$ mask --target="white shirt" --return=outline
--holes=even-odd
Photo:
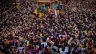
[[[25,47],[19,47],[16,49],[20,52],[22,52],[22,49]]]
[[[67,48],[66,46],[64,51],[62,51],[62,48],[59,48],[60,54],[67,54],[68,52],[68,46]]]
[[[42,42],[41,45],[42,45],[43,43],[45,48],[47,44],[46,42]]]
[[[65,51],[63,51],[67,53],[68,51],[68,47],[65,47]]]
[[[43,54],[43,51],[41,50],[39,50],[38,54]]]

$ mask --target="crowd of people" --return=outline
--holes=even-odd
[[[34,10],[37,8],[35,4],[36,4],[36,1],[32,0],[33,1],[27,0],[22,0],[18,2],[17,2],[19,6],[18,7],[14,6],[14,5],[7,10],[3,12],[2,13],[2,17],[3,17],[1,22],[0,23],[0,53],[5,54],[96,54],[96,9],[90,8],[86,8],[80,3],[73,1],[69,3],[66,3],[64,4],[62,9],[59,9],[58,7],[59,12],[57,13],[57,17],[54,13],[54,9],[53,9],[46,11],[45,12],[45,13],[40,16],[39,16],[41,12],[40,9],[36,9],[40,12],[36,14],[35,15]]]

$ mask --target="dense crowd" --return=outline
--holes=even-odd
[[[37,8],[35,4],[37,3],[35,1],[21,0],[20,2],[16,2],[19,4],[19,7],[12,6],[7,10],[2,13],[2,18],[3,16],[0,26],[0,53],[9,54],[96,54],[96,9],[88,8],[83,7],[81,4],[74,1],[63,5],[63,8],[61,9],[58,7],[59,12],[57,13],[57,17],[54,12],[55,9],[50,9],[52,10],[45,11],[45,13],[41,15],[39,14],[40,13],[41,13],[40,9],[36,9],[38,10],[39,13],[36,14],[34,12],[35,9]]]

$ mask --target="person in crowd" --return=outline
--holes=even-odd
[[[16,3],[18,3],[18,7],[12,6],[7,10],[2,12],[2,19],[0,23],[0,53],[3,54],[96,54],[96,9],[94,8],[85,8],[81,2],[81,4],[75,1],[69,2],[67,0],[65,4],[63,0],[58,1],[58,3],[60,2],[64,3],[64,8],[63,7],[59,9],[59,6],[58,9],[54,9],[44,11],[45,13],[43,14],[40,9],[37,8],[35,4],[36,4],[36,1],[30,0],[21,0]],[[59,10],[59,12],[57,15],[56,10]],[[39,13],[34,13],[34,11],[37,12]],[[55,15],[56,13],[56,17]]]

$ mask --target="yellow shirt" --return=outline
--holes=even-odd
[[[60,12],[60,10],[57,10],[57,14],[61,13]]]
[[[43,13],[40,13],[39,16],[41,19],[43,15]]]
[[[29,46],[29,41],[27,41],[27,46]]]
[[[83,31],[86,35],[87,31],[86,30]]]
[[[17,3],[16,9],[17,8],[19,8],[20,4],[21,3]]]
[[[20,42],[23,38],[19,37]]]

